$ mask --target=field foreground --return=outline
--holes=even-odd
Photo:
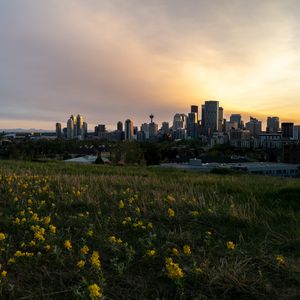
[[[0,299],[300,299],[300,179],[270,178],[246,175],[205,175],[189,172],[154,168],[66,165],[55,163],[33,163],[0,161]]]

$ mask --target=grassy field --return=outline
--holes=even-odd
[[[36,163],[0,161],[0,299],[300,299],[300,180],[243,175],[211,175],[175,170],[162,170],[158,168],[65,165],[61,163]]]

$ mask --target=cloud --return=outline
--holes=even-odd
[[[300,90],[299,77],[299,5],[296,1],[238,1],[154,0],[150,1],[122,0],[101,1],[91,0],[56,0],[50,1],[27,0],[21,1],[12,0],[0,2],[0,91],[1,119],[31,122],[48,122],[50,128],[55,121],[63,121],[72,113],[82,113],[91,124],[102,123],[112,124],[129,117],[140,123],[146,119],[149,113],[154,113],[159,121],[170,120],[175,112],[187,110],[190,104],[198,104],[207,99],[220,99],[225,110],[248,111],[264,115],[270,112],[300,121],[296,107],[299,103],[298,97]]]

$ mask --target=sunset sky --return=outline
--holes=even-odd
[[[89,124],[105,123],[112,128],[117,121],[130,118],[138,125],[149,120],[148,115],[153,112],[156,122],[171,121],[175,112],[188,112],[191,104],[201,105],[205,100],[219,100],[227,115],[238,112],[243,114],[245,121],[252,115],[264,121],[268,115],[278,115],[282,121],[290,120],[300,124],[300,0],[102,0],[0,0],[0,128],[33,128],[53,129],[56,121],[64,123],[70,114],[82,114]]]

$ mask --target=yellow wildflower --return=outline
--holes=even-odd
[[[140,208],[138,207],[136,207],[135,210],[137,214],[140,214]]]
[[[90,298],[94,299],[101,298],[103,294],[102,291],[101,287],[100,287],[95,283],[91,285],[89,285],[88,290],[89,290],[89,294]]]
[[[39,221],[39,218],[37,213],[34,213],[31,218],[32,221],[37,222]]]
[[[51,247],[48,243],[47,246],[46,244],[44,248],[46,251],[50,251]]]
[[[195,267],[195,272],[198,273],[203,273],[203,269],[199,267],[197,267],[196,269]]]
[[[20,224],[20,220],[17,216],[17,218],[15,218],[14,223],[16,224]]]
[[[50,232],[55,234],[56,232],[56,227],[53,225],[49,225]]]
[[[150,249],[148,250],[147,251],[147,255],[150,256],[150,257],[155,256],[156,252],[156,250],[154,249]]]
[[[3,278],[7,276],[7,271],[5,270],[4,269],[1,273],[1,275]]]
[[[89,250],[88,246],[86,245],[84,245],[80,250],[81,253],[85,255],[88,254]]]
[[[4,233],[0,233],[0,241],[5,240],[6,237]]]
[[[51,221],[51,217],[49,216],[48,216],[44,218],[44,224],[48,225]]]
[[[77,267],[79,268],[83,268],[85,264],[85,261],[83,260],[81,260],[77,262]]]
[[[183,247],[183,251],[185,255],[191,255],[191,249],[189,245],[184,245]]]
[[[165,202],[166,201],[169,203],[175,202],[175,198],[171,195],[169,195],[165,198]]]
[[[123,241],[119,238],[114,237],[116,236],[110,236],[109,239],[110,242],[116,244],[121,244],[122,242]]]
[[[178,249],[174,248],[172,248],[172,251],[173,255],[178,256],[179,254],[179,253]]]
[[[12,264],[16,262],[14,258],[10,258],[8,261],[9,264]]]
[[[183,271],[182,270],[179,265],[180,264],[174,263],[174,262],[172,258],[167,258],[166,261],[166,269],[168,273],[168,277],[172,279],[181,279],[184,275]]]
[[[123,200],[120,200],[119,203],[119,209],[123,209],[125,205],[124,204]]]
[[[197,211],[191,211],[191,215],[195,217],[198,216],[199,216],[199,212]]]
[[[98,268],[100,268],[101,265],[99,257],[99,252],[97,251],[93,251],[92,255],[90,259],[90,261],[93,267]]]
[[[277,255],[276,254],[275,259],[278,265],[283,265],[285,263],[285,259],[283,255]]]
[[[174,217],[175,215],[175,211],[171,208],[168,209],[168,214],[170,218]]]
[[[236,244],[235,246],[234,242],[230,241],[228,241],[226,245],[227,245],[227,249],[230,250],[234,250],[236,248]]]
[[[72,245],[70,240],[66,240],[64,243],[64,247],[69,251],[73,250],[72,249]]]
[[[34,246],[36,245],[36,242],[33,240],[29,242],[29,245],[33,247]]]
[[[87,236],[92,237],[94,234],[93,230],[91,229],[90,228],[87,232]]]

